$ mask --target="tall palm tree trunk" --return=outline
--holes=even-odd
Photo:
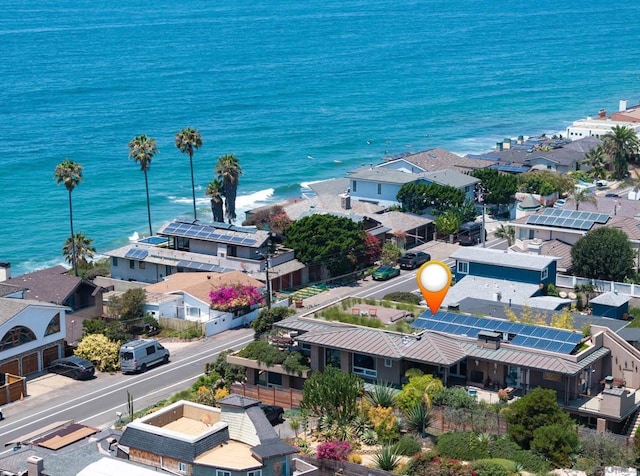
[[[194,177],[193,166],[192,158],[193,154],[189,153],[190,162],[191,174],[192,187],[193,205],[194,217],[194,221],[197,220],[196,208],[195,187]]]
[[[72,201],[72,197],[71,190],[69,190],[69,208],[71,237],[72,249],[72,257],[74,272],[75,276],[78,276],[77,253],[75,238],[73,222]]]
[[[144,170],[145,182],[146,190],[147,208],[148,214],[149,236],[153,236],[150,208],[150,201],[149,192],[148,181],[147,172],[148,171]]]

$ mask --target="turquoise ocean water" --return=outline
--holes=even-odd
[[[561,132],[573,120],[617,108],[619,99],[640,103],[640,59],[635,21],[640,17],[640,3],[594,0],[578,6],[549,1],[483,0],[448,1],[332,0],[298,2],[289,0],[217,2],[158,0],[141,2],[70,0],[5,0],[0,7],[0,225],[2,232],[0,261],[11,261],[13,275],[62,262],[60,249],[69,232],[66,190],[51,178],[56,164],[67,157],[84,165],[85,180],[73,192],[75,229],[92,237],[99,252],[124,244],[133,233],[147,231],[143,173],[127,157],[127,142],[141,132],[157,139],[159,150],[149,173],[154,228],[175,217],[192,214],[189,160],[172,145],[175,132],[189,125],[201,130],[204,144],[194,157],[200,220],[211,217],[204,193],[218,155],[236,153],[244,170],[239,186],[238,211],[299,193],[303,182],[343,176],[349,169],[381,160],[384,155],[442,147],[461,154],[485,151],[503,137]]]

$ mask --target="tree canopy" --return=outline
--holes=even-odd
[[[515,194],[518,189],[518,178],[514,175],[501,173],[497,170],[492,168],[486,168],[473,171],[470,175],[481,180],[485,190],[484,195],[484,202],[489,205],[507,205],[515,202]]]
[[[363,380],[355,375],[330,366],[322,372],[315,373],[304,383],[301,407],[316,415],[330,415],[343,425],[349,422],[358,414],[358,405],[357,400],[362,394],[364,386]]]
[[[635,160],[640,152],[640,141],[635,131],[631,128],[624,126],[614,126],[611,132],[604,136],[602,146],[605,152],[609,157],[613,164],[614,174],[614,178],[621,179],[627,175],[628,171],[628,162]]]
[[[523,449],[529,449],[536,430],[544,426],[560,424],[569,426],[569,417],[558,405],[555,391],[551,389],[546,389],[539,387],[532,390],[525,396],[517,400],[509,405],[509,411],[506,416],[510,435]]]
[[[603,227],[590,231],[575,244],[571,250],[572,264],[572,274],[595,279],[601,279],[615,281],[623,281],[626,277],[633,276],[634,252],[630,245],[628,236],[621,230],[609,227]]]
[[[358,262],[366,255],[365,244],[366,233],[360,225],[348,218],[331,215],[314,214],[300,219],[294,222],[287,228],[285,245],[295,250],[296,258],[308,265],[318,265],[325,264],[333,276],[347,273],[356,269]]]
[[[536,170],[534,171],[525,173],[520,175],[519,180],[519,190],[523,192],[539,194],[543,196],[549,195],[555,192],[561,194],[573,191],[575,184],[574,179],[556,172],[545,170]]]
[[[396,197],[402,207],[403,211],[420,214],[426,209],[432,207],[433,213],[438,214],[452,208],[461,207],[465,200],[465,196],[464,192],[448,185],[441,185],[433,183],[416,182],[412,182],[403,185],[400,189]]]

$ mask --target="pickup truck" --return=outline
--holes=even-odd
[[[417,251],[419,252],[411,252],[407,253],[398,259],[398,263],[401,269],[414,269],[431,260],[430,254],[423,252]]]

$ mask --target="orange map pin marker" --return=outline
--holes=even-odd
[[[432,314],[436,314],[446,295],[449,289],[452,278],[451,270],[444,262],[436,260],[431,260],[421,266],[417,273],[417,283],[428,306]]]

